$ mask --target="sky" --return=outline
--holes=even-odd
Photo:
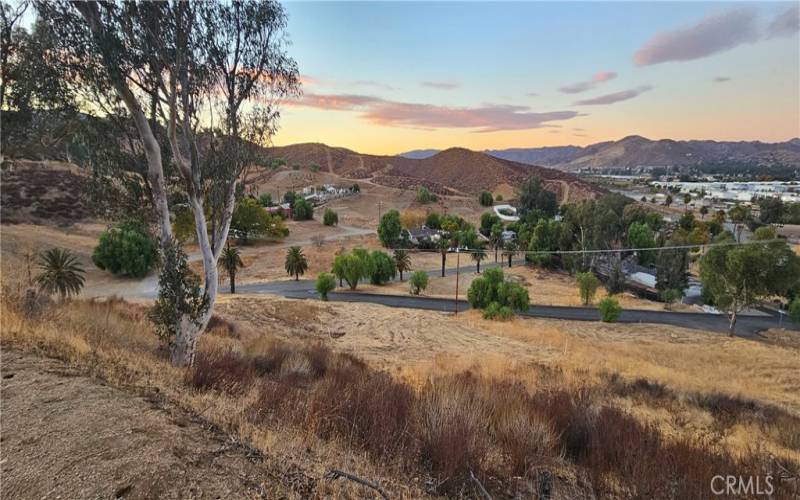
[[[469,2],[287,2],[289,51],[301,70],[303,97],[282,103],[280,129],[273,142],[277,145],[311,141],[373,154],[394,154],[413,149],[463,147],[476,150],[563,145],[585,145],[635,134],[650,138],[783,141],[800,135],[800,3],[545,2],[515,3]]]

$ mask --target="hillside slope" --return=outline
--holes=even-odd
[[[528,164],[546,165],[569,170],[584,168],[600,169],[613,168],[688,166],[725,163],[793,167],[800,168],[800,139],[796,138],[782,143],[766,143],[755,141],[730,142],[703,140],[678,141],[669,139],[651,140],[644,137],[633,135],[619,140],[598,143],[583,147],[573,146],[566,146],[535,148],[520,148],[486,151],[489,155]]]
[[[270,153],[273,157],[283,159],[291,166],[306,167],[316,165],[321,169],[351,179],[367,179],[378,184],[407,189],[423,186],[437,193],[455,195],[460,194],[471,195],[485,189],[492,190],[502,185],[517,186],[532,174],[542,177],[547,188],[556,193],[561,201],[573,201],[595,196],[600,191],[595,187],[565,172],[543,167],[522,164],[462,148],[452,148],[421,159],[398,156],[384,156],[361,154],[347,149],[331,147],[316,143],[273,147]]]

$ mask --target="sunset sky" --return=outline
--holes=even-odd
[[[304,142],[322,142],[367,153],[392,154],[412,149],[460,146],[476,149],[586,144],[637,134],[652,138],[783,141],[800,135],[800,10],[797,3],[487,3],[325,3],[285,2],[289,17],[290,53],[298,62],[304,83],[302,100],[283,103],[281,129],[274,141],[276,145]]]

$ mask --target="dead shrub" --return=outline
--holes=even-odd
[[[417,428],[421,457],[426,466],[443,481],[441,488],[445,491],[451,490],[468,479],[470,471],[480,469],[488,448],[484,419],[486,413],[485,402],[479,395],[478,380],[468,372],[458,375],[434,378],[428,381],[421,391],[419,408],[417,410]]]
[[[242,394],[251,384],[255,376],[250,362],[239,354],[229,350],[221,351],[201,351],[197,353],[194,364],[186,373],[187,384],[195,389],[204,390],[217,390],[230,394]]]

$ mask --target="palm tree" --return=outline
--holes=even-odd
[[[304,274],[308,267],[308,263],[305,256],[302,251],[301,247],[297,246],[293,246],[288,249],[285,262],[285,269],[289,275],[295,275],[295,279],[299,281],[299,276]]]
[[[495,263],[499,262],[498,261],[498,249],[502,240],[503,225],[497,223],[491,227],[490,238],[491,243],[494,248],[495,252]]]
[[[477,267],[476,271],[480,274],[480,265],[481,261],[485,259],[487,255],[483,246],[478,246],[473,249],[471,254],[472,258],[476,263]]]
[[[508,267],[511,268],[512,266],[512,260],[513,256],[517,249],[517,244],[513,241],[508,241],[504,246],[503,250],[503,254],[508,257]]]
[[[450,246],[450,239],[442,235],[439,240],[437,244],[437,248],[438,248],[441,254],[442,260],[441,277],[445,277],[445,273],[446,259]]]
[[[40,255],[39,266],[41,273],[36,276],[35,280],[41,290],[49,294],[59,293],[62,301],[69,296],[79,294],[85,282],[85,271],[78,261],[76,257],[67,250],[59,248],[51,248]]]
[[[401,283],[403,280],[403,272],[411,270],[411,261],[409,253],[405,250],[399,249],[394,251],[394,259],[396,263],[396,267],[399,273]]]
[[[219,267],[228,272],[230,284],[230,293],[235,295],[235,280],[237,269],[244,267],[238,247],[230,247],[229,245],[223,250],[218,263]]]

